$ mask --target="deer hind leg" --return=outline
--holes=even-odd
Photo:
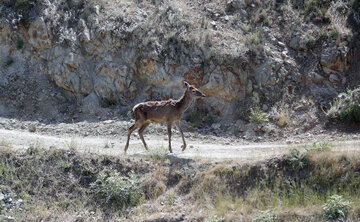
[[[175,123],[178,129],[179,130],[182,137],[183,143],[182,151],[184,151],[186,148],[186,144],[183,132],[181,128],[180,122],[177,122]]]
[[[167,124],[167,128],[169,143],[169,149],[170,153],[172,153],[171,142],[171,129],[172,125],[171,122],[168,122]]]
[[[133,131],[134,131],[141,126],[141,123],[138,121],[136,121],[128,130],[127,142],[126,143],[124,150],[125,154],[126,154],[129,144],[130,137]]]
[[[140,128],[138,132],[139,135],[141,140],[142,140],[143,143],[146,150],[148,150],[148,148],[143,136],[143,133],[146,128],[147,127],[148,127],[150,123],[148,122],[147,122],[143,124]]]

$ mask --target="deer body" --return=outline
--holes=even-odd
[[[130,137],[132,132],[138,128],[140,128],[138,132],[141,139],[146,149],[148,149],[145,141],[143,137],[143,133],[146,128],[151,122],[158,123],[167,123],[167,127],[169,142],[169,150],[172,154],[171,141],[171,127],[174,122],[181,134],[183,141],[183,147],[182,151],[184,151],[186,147],[186,143],[184,137],[180,124],[180,121],[184,113],[189,107],[192,101],[196,97],[205,97],[205,95],[193,86],[184,81],[186,89],[183,95],[180,99],[176,100],[171,99],[162,101],[151,101],[140,103],[134,106],[133,111],[135,118],[135,123],[129,128],[127,142],[124,150],[126,154],[127,149],[128,149]]]

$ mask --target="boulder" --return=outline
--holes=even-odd
[[[329,79],[330,82],[332,83],[336,83],[340,82],[340,81],[339,77],[335,74],[330,74]]]
[[[348,58],[349,48],[345,46],[339,47],[335,45],[331,45],[333,46],[327,46],[327,47],[323,49],[320,62],[324,72],[329,75],[339,73],[343,73],[349,69],[348,60]]]
[[[31,23],[29,28],[28,31],[29,42],[35,49],[39,49],[50,48],[51,46],[51,42],[48,35],[48,29],[46,24],[45,23],[43,18],[42,17],[38,17],[35,21]]]
[[[226,7],[227,11],[238,10],[244,8],[245,8],[245,4],[243,0],[229,0],[228,2],[227,0]]]
[[[295,50],[301,51],[305,51],[309,48],[307,46],[308,38],[310,38],[306,35],[302,35],[300,36],[296,36],[292,37],[289,43],[289,47]]]
[[[100,101],[96,94],[95,93],[91,93],[83,99],[82,106],[82,112],[86,114],[95,115],[101,113],[101,106]]]
[[[257,85],[265,85],[270,81],[271,77],[273,74],[273,67],[276,67],[277,62],[271,58],[269,56],[263,63],[253,69],[253,74],[256,81]]]

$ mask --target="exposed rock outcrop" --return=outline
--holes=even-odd
[[[236,119],[239,115],[239,100],[244,104],[253,103],[258,106],[266,102],[270,107],[286,92],[293,92],[294,86],[319,84],[316,89],[322,88],[321,84],[337,84],[342,83],[343,76],[349,68],[349,47],[336,45],[334,41],[316,41],[323,49],[318,61],[312,61],[314,44],[316,32],[310,30],[315,26],[303,24],[297,28],[295,19],[290,16],[294,12],[289,9],[289,15],[282,15],[279,9],[281,2],[269,6],[255,1],[226,1],[219,4],[201,2],[197,3],[177,1],[127,2],[108,1],[101,2],[81,0],[61,1],[33,1],[29,3],[0,3],[0,48],[2,69],[0,83],[4,88],[12,73],[12,60],[24,61],[15,68],[20,70],[30,67],[29,72],[35,79],[42,75],[46,76],[60,88],[75,93],[79,104],[88,112],[97,113],[96,106],[116,104],[128,109],[138,102],[145,100],[153,100],[179,97],[182,92],[182,81],[186,80],[200,88],[209,97],[196,101],[197,105],[226,119]],[[257,7],[266,7],[270,7],[271,11],[268,17],[256,11]],[[284,33],[276,30],[281,29],[295,29],[294,33]],[[315,67],[316,62],[320,62],[322,70]],[[253,26],[253,20],[259,25]],[[284,19],[278,21],[275,17]],[[299,92],[303,91],[298,87]]]

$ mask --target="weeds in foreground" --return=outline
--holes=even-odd
[[[81,148],[81,146],[78,141],[75,137],[71,137],[71,139],[69,143],[68,145],[67,143],[68,149],[73,150],[77,150]]]
[[[299,149],[294,148],[290,150],[291,154],[289,157],[285,157],[285,161],[286,161],[295,169],[303,169],[308,163],[307,154],[308,156],[308,150],[307,150],[304,152],[303,153],[298,150]]]
[[[278,220],[278,216],[276,215],[272,209],[267,209],[269,210],[259,211],[258,216],[252,221],[255,222],[273,222]]]
[[[324,218],[323,207],[327,200],[331,195],[336,194],[351,198],[351,202],[358,203],[360,198],[360,194],[358,189],[359,179],[356,172],[350,169],[358,169],[360,164],[357,160],[359,154],[349,156],[344,154],[339,154],[331,152],[319,152],[316,150],[326,150],[329,144],[320,142],[312,144],[313,150],[302,152],[294,148],[291,155],[283,159],[275,159],[261,166],[244,166],[220,168],[213,169],[216,176],[215,178],[211,172],[198,176],[197,182],[193,185],[192,192],[202,194],[193,197],[200,203],[212,200],[213,208],[215,210],[210,212],[219,215],[226,215],[227,219],[234,217],[239,214],[244,215],[254,214],[254,211],[259,213],[256,218],[258,221],[271,221],[274,215],[267,209],[278,209],[276,213],[279,221],[322,221]],[[348,218],[351,219],[357,218],[358,207],[348,212]],[[255,218],[249,217],[244,219],[246,221]]]
[[[10,148],[10,142],[4,139],[3,138],[0,142],[0,146],[4,146],[5,147]]]
[[[147,150],[147,155],[153,159],[159,160],[163,160],[167,158],[168,153],[168,149],[163,146],[158,146],[160,147],[157,147],[153,149],[149,148],[151,149]]]
[[[293,168],[302,169],[309,163],[308,156],[309,154],[314,153],[318,153],[328,151],[330,150],[330,143],[328,142],[318,142],[314,141],[311,146],[306,145],[304,148],[306,149],[302,152],[298,149],[294,148],[290,149],[290,155],[286,157],[285,156],[285,161],[287,161]]]
[[[220,217],[216,215],[212,215],[214,216],[211,216],[204,220],[206,221],[203,222],[223,222],[225,221],[225,217]]]
[[[18,214],[26,217],[30,214],[32,218],[49,219],[53,215],[65,215],[69,212],[92,211],[96,208],[99,214],[115,214],[109,220],[119,219],[133,208],[123,209],[128,206],[141,204],[145,197],[151,204],[161,199],[174,209],[183,206],[177,202],[190,201],[190,207],[206,216],[208,221],[228,221],[237,220],[250,221],[270,221],[276,218],[280,221],[323,221],[327,215],[333,215],[338,214],[340,219],[356,220],[360,211],[360,198],[358,169],[360,169],[359,152],[346,153],[322,152],[316,152],[330,146],[327,142],[315,142],[307,147],[310,151],[304,156],[299,152],[295,151],[289,156],[295,159],[289,162],[283,158],[276,158],[259,163],[246,165],[229,162],[225,162],[221,164],[204,166],[193,175],[188,175],[196,166],[193,161],[188,163],[189,170],[183,165],[172,165],[166,161],[160,164],[155,161],[147,161],[146,165],[139,162],[131,164],[125,159],[108,160],[103,156],[91,155],[91,159],[72,150],[52,150],[44,153],[42,149],[36,155],[25,152],[16,155],[6,150],[0,152],[0,177],[5,186],[17,193],[25,202],[22,211],[17,210]],[[145,176],[140,179],[134,175],[108,169],[117,169],[127,171],[128,166]],[[342,199],[333,201],[333,194],[340,195]],[[35,210],[40,212],[40,216],[34,214]],[[150,164],[150,173],[143,169],[149,169]],[[329,213],[325,213],[325,209],[329,209]],[[305,162],[302,168],[300,162]],[[144,205],[143,209],[149,209]],[[333,202],[338,205],[329,204]],[[268,209],[277,209],[272,211]]]
[[[122,208],[129,206],[134,206],[140,203],[143,198],[144,198],[144,194],[142,189],[137,178],[133,172],[127,177],[122,175],[118,172],[114,170],[110,172],[106,170],[100,173],[96,181],[90,185],[95,194],[99,197],[105,207]]]
[[[343,219],[347,219],[351,205],[350,201],[344,200],[344,198],[340,195],[332,195],[328,200],[323,206],[323,214],[326,220],[332,220]]]
[[[36,155],[40,153],[40,149],[41,149],[40,145],[37,141],[37,143],[34,143],[30,144],[30,145],[26,151],[29,155]]]
[[[305,148],[310,152],[322,152],[330,150],[331,145],[330,143],[325,141],[321,142],[318,142],[314,141],[310,147],[306,146]]]
[[[173,206],[175,204],[176,198],[176,193],[172,191],[168,194],[168,201],[170,206]]]

